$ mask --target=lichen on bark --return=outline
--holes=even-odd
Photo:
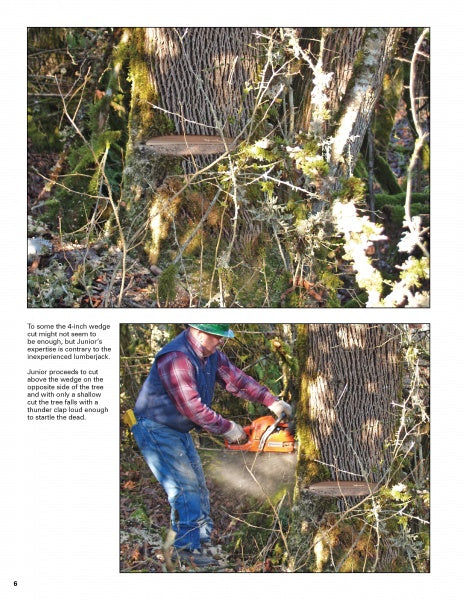
[[[289,543],[292,550],[291,568],[318,571],[323,570],[327,554],[328,534],[333,529],[326,526],[327,513],[351,505],[350,498],[337,499],[317,496],[309,489],[310,484],[319,480],[355,480],[380,481],[388,468],[390,455],[387,446],[394,430],[395,423],[393,406],[397,401],[401,383],[399,359],[399,340],[393,325],[367,324],[300,324],[297,329],[296,351],[300,368],[297,416],[299,442],[296,486]],[[329,543],[338,544],[337,535]],[[351,560],[351,568],[360,567]],[[341,565],[345,564],[342,551]]]

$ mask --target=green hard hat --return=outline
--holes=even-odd
[[[233,338],[235,333],[230,329],[228,324],[188,324],[188,326],[202,331],[214,335],[229,338]]]

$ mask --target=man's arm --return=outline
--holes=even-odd
[[[278,399],[272,394],[268,388],[260,384],[250,376],[245,373],[233,364],[223,352],[218,352],[219,357],[218,362],[217,379],[218,383],[224,387],[230,393],[244,399],[262,404],[268,408]]]
[[[279,417],[284,413],[289,417],[292,415],[292,408],[289,404],[273,395],[268,388],[260,384],[250,376],[246,374],[232,363],[224,353],[218,351],[219,357],[218,363],[217,380],[228,391],[233,394],[244,399],[262,404]]]
[[[200,427],[213,434],[222,435],[230,430],[232,426],[230,421],[226,419],[203,403],[196,384],[194,367],[183,352],[170,352],[159,358],[157,364],[159,376],[167,393],[179,412]]]

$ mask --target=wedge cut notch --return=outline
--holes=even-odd
[[[316,495],[334,497],[357,496],[366,496],[377,491],[378,487],[378,484],[373,482],[357,481],[335,481],[324,481],[313,484],[308,487],[307,491]]]
[[[167,135],[148,139],[145,143],[157,154],[168,156],[188,156],[192,155],[196,156],[203,155],[221,154],[236,147],[236,143],[234,138],[217,136],[195,135]]]

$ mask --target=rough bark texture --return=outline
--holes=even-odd
[[[164,109],[170,112],[177,134],[223,135],[233,137],[239,135],[246,126],[253,104],[253,94],[244,95],[244,89],[247,83],[253,81],[256,75],[257,59],[255,28],[225,28],[221,27],[201,28],[148,28],[146,32],[146,49],[150,64],[150,78],[159,91],[160,103]]]
[[[352,167],[360,149],[376,103],[382,89],[383,78],[400,34],[401,28],[372,28],[366,30],[363,44],[361,48],[360,62],[356,67],[354,74],[341,109],[341,114],[338,125],[333,137],[332,156],[332,164],[336,174],[341,174],[347,170],[339,168],[341,164],[351,163]]]
[[[211,162],[218,155],[189,158],[180,158],[158,155],[144,143],[147,139],[168,134],[213,135],[234,138],[242,134],[248,122],[253,105],[253,93],[244,94],[246,83],[254,79],[258,68],[255,29],[247,28],[147,28],[130,31],[132,95],[129,127],[130,133],[124,177],[124,199],[127,205],[127,225],[135,232],[149,230],[151,234],[144,247],[151,263],[156,264],[159,260],[163,245],[180,210],[182,198],[176,197],[177,184],[169,179],[186,173],[191,173]],[[189,235],[183,228],[187,219],[176,224],[176,234],[180,242]],[[135,246],[141,240],[134,239]]]
[[[334,73],[329,86],[325,92],[328,99],[328,105],[333,116],[331,122],[334,119],[352,76],[357,55],[361,46],[364,35],[365,28],[331,28],[320,32],[321,40],[318,60],[322,61],[322,68],[325,73]],[[303,99],[299,115],[299,128],[305,131],[311,131],[312,108],[311,97],[312,86],[305,85]],[[306,78],[311,81],[311,73]]]
[[[308,428],[314,445],[310,452],[323,463],[334,480],[366,480],[379,481],[388,466],[388,456],[384,447],[392,433],[395,421],[393,403],[397,401],[399,392],[398,339],[392,325],[343,324],[327,325],[312,324],[307,326],[306,360],[303,369],[301,396],[305,405],[306,419],[299,427]]]
[[[324,41],[323,55],[322,58],[324,72],[332,72],[333,76],[327,91],[328,101],[332,113],[336,115],[340,107],[340,104],[345,95],[354,72],[358,54],[361,48],[365,34],[365,28],[359,27],[352,28],[332,28],[328,31]]]
[[[310,485],[323,480],[358,481],[366,480],[379,482],[389,465],[389,455],[384,446],[394,433],[395,413],[393,403],[397,401],[401,388],[398,336],[393,325],[361,324],[308,324],[298,326],[297,347],[301,373],[297,421],[298,425],[299,452],[297,468],[297,484],[289,544],[292,553],[291,568],[295,570],[321,571],[329,556],[327,548],[337,543],[330,539],[332,529],[326,522],[335,507],[341,511],[361,500],[348,497],[338,501],[313,494]]]

